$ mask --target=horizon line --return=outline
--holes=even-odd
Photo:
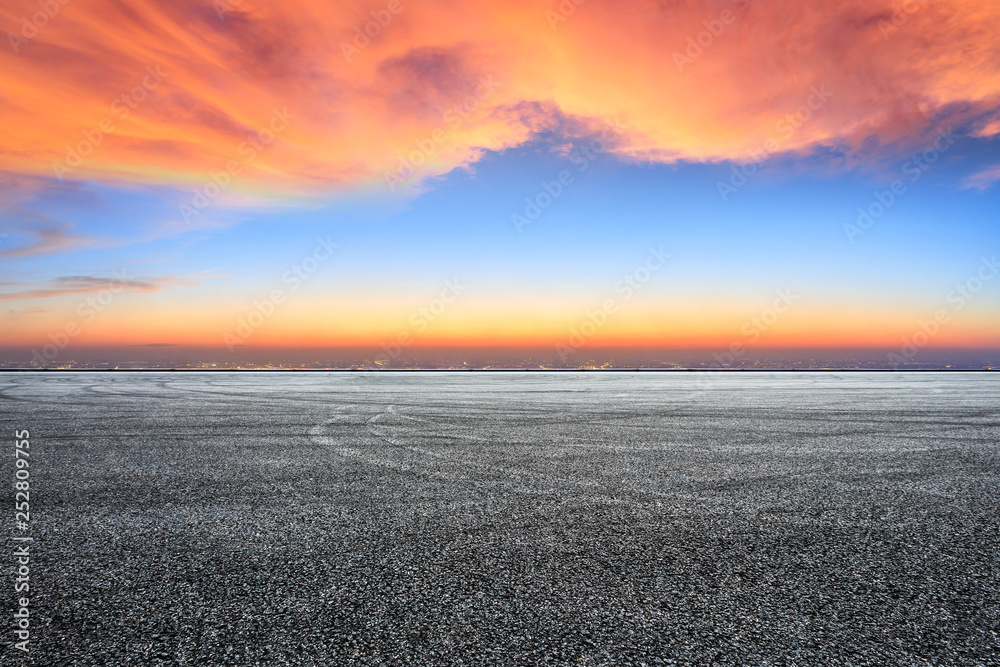
[[[1000,369],[994,368],[873,368],[869,369],[828,367],[808,368],[654,368],[633,367],[607,368],[442,368],[269,368],[174,368],[170,367],[154,368],[47,368],[0,368],[0,373],[139,373],[162,372],[199,373],[249,373],[253,372],[286,373],[401,373],[413,372],[464,373],[470,372],[489,373],[512,373],[521,372],[550,373],[630,373],[643,372],[666,373],[789,373],[793,372],[804,373],[834,372],[841,373],[998,373]]]

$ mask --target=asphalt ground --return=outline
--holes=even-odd
[[[30,652],[15,650],[15,541],[6,546],[1,664],[78,665],[216,664],[221,665],[1000,665],[1000,376],[988,374],[821,373],[297,373],[62,373],[0,374],[0,419],[8,446],[1,459],[11,537],[30,536]],[[30,430],[30,525],[19,532],[14,520],[15,430]]]

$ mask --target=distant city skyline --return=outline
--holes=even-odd
[[[80,350],[76,356],[53,363],[43,358],[28,359],[6,349],[0,369],[173,369],[238,370],[261,369],[399,370],[422,369],[480,370],[503,369],[549,370],[593,369],[702,370],[766,370],[770,369],[831,370],[1000,370],[1000,353],[974,350],[931,350],[919,358],[891,358],[887,350],[810,350],[750,351],[736,357],[708,350],[590,350],[565,360],[545,348],[529,352],[518,349],[464,349],[460,348],[415,350],[393,359],[378,351],[358,349],[241,350],[236,354],[221,354],[214,350],[164,347],[156,352],[116,349]]]

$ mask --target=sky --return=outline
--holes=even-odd
[[[875,349],[892,364],[918,361],[935,350],[1000,350],[1000,140],[1000,6],[992,0],[795,0],[524,0],[386,0],[329,3],[310,0],[9,0],[0,10],[0,358],[56,366],[98,349],[123,359],[153,358],[166,349],[223,360],[254,350],[265,356],[306,349],[351,348],[359,358],[393,364],[432,350],[541,351],[570,365],[603,350],[701,350],[725,364],[765,351]]]

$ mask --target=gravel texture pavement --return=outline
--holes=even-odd
[[[26,661],[12,648],[14,622],[7,612],[0,664],[153,665],[1000,665],[1000,375],[990,374],[813,373],[48,373],[0,374],[0,419],[9,442],[0,469],[14,483],[14,430],[31,430],[31,653]],[[8,543],[5,559],[4,608],[14,609],[14,560]],[[3,500],[13,521],[12,490]]]

